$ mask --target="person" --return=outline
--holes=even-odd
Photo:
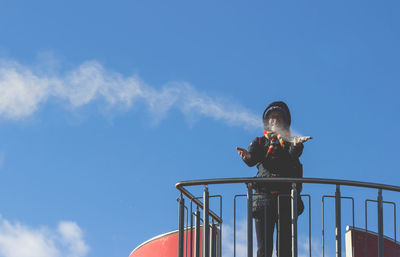
[[[257,165],[258,170],[257,177],[286,177],[297,178],[302,177],[302,165],[299,160],[303,150],[303,143],[312,137],[290,137],[291,114],[288,107],[285,102],[278,101],[270,104],[264,111],[263,116],[264,135],[253,140],[247,150],[237,146],[238,153],[246,164],[251,167]],[[257,237],[257,257],[272,257],[273,245],[273,235],[275,226],[279,226],[280,233],[276,237],[276,249],[278,257],[287,257],[291,256],[291,210],[290,197],[291,183],[275,182],[270,183],[258,183],[253,186],[255,193],[253,197],[253,216],[255,220],[256,233]],[[303,203],[299,195],[298,207],[298,215],[305,209]],[[297,184],[297,189],[299,194],[301,190],[301,184]],[[278,221],[278,205],[279,207],[279,224]]]

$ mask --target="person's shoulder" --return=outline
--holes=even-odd
[[[263,145],[265,142],[266,138],[263,136],[261,137],[257,137],[252,141],[250,145]]]

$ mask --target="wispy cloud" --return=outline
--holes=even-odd
[[[90,249],[83,239],[83,234],[79,226],[75,222],[67,221],[60,222],[57,230],[50,230],[49,228],[45,227],[34,229],[20,223],[13,223],[1,217],[0,218],[0,256],[5,257],[85,257]]]
[[[187,82],[170,82],[164,85],[160,90],[146,84],[142,79],[135,75],[131,76],[125,76],[119,73],[106,70],[101,64],[95,61],[88,61],[61,75],[56,74],[47,70],[43,66],[32,67],[21,64],[15,61],[5,60],[0,60],[0,117],[4,119],[19,120],[30,116],[36,112],[50,99],[54,98],[64,101],[73,109],[98,101],[102,101],[110,108],[118,107],[125,109],[129,109],[140,102],[145,104],[149,113],[158,121],[164,118],[171,109],[176,109],[180,111],[186,116],[201,116],[218,120],[230,125],[246,127],[251,129],[261,127],[260,118],[245,108],[229,102],[228,100],[210,96],[197,90]]]

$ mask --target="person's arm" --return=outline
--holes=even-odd
[[[237,150],[239,155],[241,156],[243,161],[250,167],[251,167],[257,164],[260,160],[259,154],[260,146],[258,138],[256,138],[250,145],[248,148],[248,150],[238,147],[235,149]]]
[[[304,147],[303,143],[308,141],[309,140],[313,138],[309,136],[299,137],[295,136],[290,143],[288,151],[291,157],[294,158],[299,158],[301,155]]]
[[[290,143],[288,150],[289,155],[294,159],[298,159],[301,155],[303,151],[304,147],[303,143],[299,143],[295,145],[296,144]]]

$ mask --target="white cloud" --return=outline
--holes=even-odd
[[[131,76],[127,77],[115,72],[107,71],[102,65],[95,61],[87,61],[63,75],[56,75],[45,68],[45,65],[34,67],[25,66],[14,61],[0,60],[0,118],[16,120],[28,117],[39,110],[40,106],[50,99],[54,98],[63,100],[72,108],[78,108],[98,100],[104,101],[109,108],[118,106],[127,109],[131,108],[138,101],[145,103],[149,111],[156,120],[161,120],[173,107],[190,117],[194,115],[207,117],[224,122],[230,125],[242,126],[248,128],[261,128],[260,118],[241,106],[237,106],[225,99],[215,98],[199,92],[190,84],[183,82],[168,83],[161,89],[156,89],[147,85],[137,76]]]
[[[20,223],[12,223],[5,219],[0,217],[0,256],[3,257],[85,257],[89,249],[83,239],[82,231],[76,223],[68,221],[63,221],[59,223],[58,231],[53,231],[45,227],[34,229]]]
[[[60,222],[58,227],[58,231],[61,237],[60,238],[62,243],[68,247],[69,251],[68,257],[79,257],[84,256],[88,253],[89,248],[85,243],[83,239],[83,234],[80,228],[75,222],[67,221],[64,221]]]

